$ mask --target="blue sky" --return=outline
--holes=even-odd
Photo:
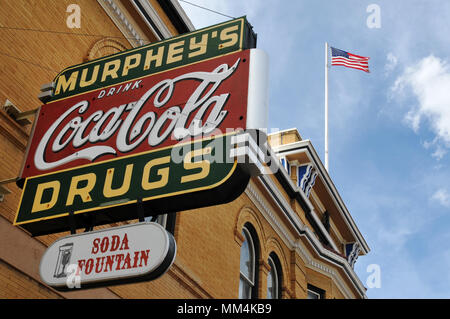
[[[362,282],[366,284],[368,264],[378,264],[381,270],[381,288],[367,289],[368,298],[450,298],[450,247],[446,244],[450,237],[450,48],[448,36],[450,32],[450,0],[411,0],[381,1],[344,0],[340,1],[292,0],[188,0],[193,3],[236,17],[246,15],[258,36],[258,48],[265,50],[270,57],[269,128],[286,129],[296,127],[304,139],[310,139],[323,161],[324,158],[324,43],[355,54],[369,57],[370,74],[361,71],[333,66],[329,73],[329,173],[354,219],[372,249],[369,254],[358,259],[355,268]],[[179,1],[195,26],[199,28],[224,21],[229,19]],[[379,6],[380,28],[369,28],[366,20],[373,18],[374,11],[366,9],[373,4]]]

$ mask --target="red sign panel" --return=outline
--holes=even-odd
[[[35,121],[35,126],[22,171],[21,177],[24,178],[72,168],[170,146],[184,140],[202,138],[232,129],[246,128],[250,54],[250,49],[206,61],[122,83],[53,102],[42,106]]]

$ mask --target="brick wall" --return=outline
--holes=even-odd
[[[61,298],[61,297],[45,286],[19,271],[11,266],[0,260],[0,298],[5,299],[19,298],[22,299],[36,299]]]
[[[232,203],[177,213],[175,236],[178,248],[175,263],[165,275],[155,281],[102,288],[61,293],[45,286],[40,279],[38,272],[40,258],[47,246],[66,233],[33,238],[20,228],[12,226],[21,193],[15,184],[7,184],[11,192],[0,205],[0,298],[238,298],[240,249],[243,239],[241,232],[244,224],[249,221],[256,230],[260,247],[258,264],[259,276],[259,297],[265,298],[268,269],[267,259],[271,252],[275,252],[280,260],[283,274],[283,298],[305,298],[307,284],[311,283],[327,291],[327,298],[344,297],[330,277],[321,274],[308,267],[294,250],[286,245],[275,230],[273,225],[266,220],[245,193]],[[51,81],[57,73],[65,67],[82,62],[92,45],[102,37],[92,37],[42,32],[1,29],[0,36],[2,41],[0,72],[0,104],[9,99],[23,111],[35,109],[41,104],[37,97],[41,85]],[[131,47],[117,28],[95,0],[74,1],[82,7],[82,29],[67,29],[66,24],[66,8],[73,0],[54,1],[51,6],[44,6],[38,1],[4,1],[0,13],[0,21],[3,26],[45,30],[61,30],[66,32],[96,34],[113,36],[126,47]],[[0,180],[16,177],[19,173],[30,127],[20,127],[4,111],[0,112]],[[292,202],[283,191],[282,194],[305,224],[309,224],[299,206]],[[273,213],[280,214],[275,204],[271,202]],[[280,217],[286,229],[290,229],[288,223]],[[281,188],[275,178],[273,182]]]

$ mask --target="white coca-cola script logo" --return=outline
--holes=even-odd
[[[151,88],[137,101],[115,107],[110,108],[105,112],[101,110],[96,111],[84,119],[82,115],[89,109],[89,102],[84,100],[73,105],[54,122],[43,136],[35,152],[34,159],[35,166],[40,170],[48,170],[78,159],[86,159],[92,161],[105,154],[116,154],[117,150],[124,153],[132,150],[139,146],[146,138],[149,146],[158,146],[171,135],[175,140],[180,140],[186,137],[210,133],[216,129],[227,115],[227,111],[223,109],[231,93],[213,95],[222,82],[233,74],[239,64],[239,58],[230,69],[227,64],[222,64],[211,72],[193,72],[159,82]],[[185,80],[193,80],[201,82],[188,99],[183,109],[179,106],[172,106],[168,108],[158,118],[156,113],[152,111],[142,114],[142,110],[151,97],[154,96],[153,103],[154,108],[160,108],[168,104],[176,87],[176,83]],[[45,161],[45,154],[52,139],[51,152],[59,152],[71,143],[75,149],[82,148],[61,159],[51,162]],[[93,144],[106,141],[118,131],[115,143],[116,149],[110,146],[98,145],[80,148],[88,142]],[[86,130],[90,123],[96,123],[87,133]],[[125,119],[120,118],[125,112],[129,112]],[[192,114],[193,118],[188,127],[187,122]],[[205,115],[210,108],[209,114],[205,120]],[[69,117],[73,118],[67,122]]]

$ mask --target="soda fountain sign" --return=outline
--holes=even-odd
[[[77,288],[86,288],[156,279],[167,271],[173,263],[176,255],[176,244],[173,236],[157,223],[144,222],[135,224],[68,236],[55,241],[45,252],[40,262],[40,276],[45,283],[59,290],[65,290]]]

